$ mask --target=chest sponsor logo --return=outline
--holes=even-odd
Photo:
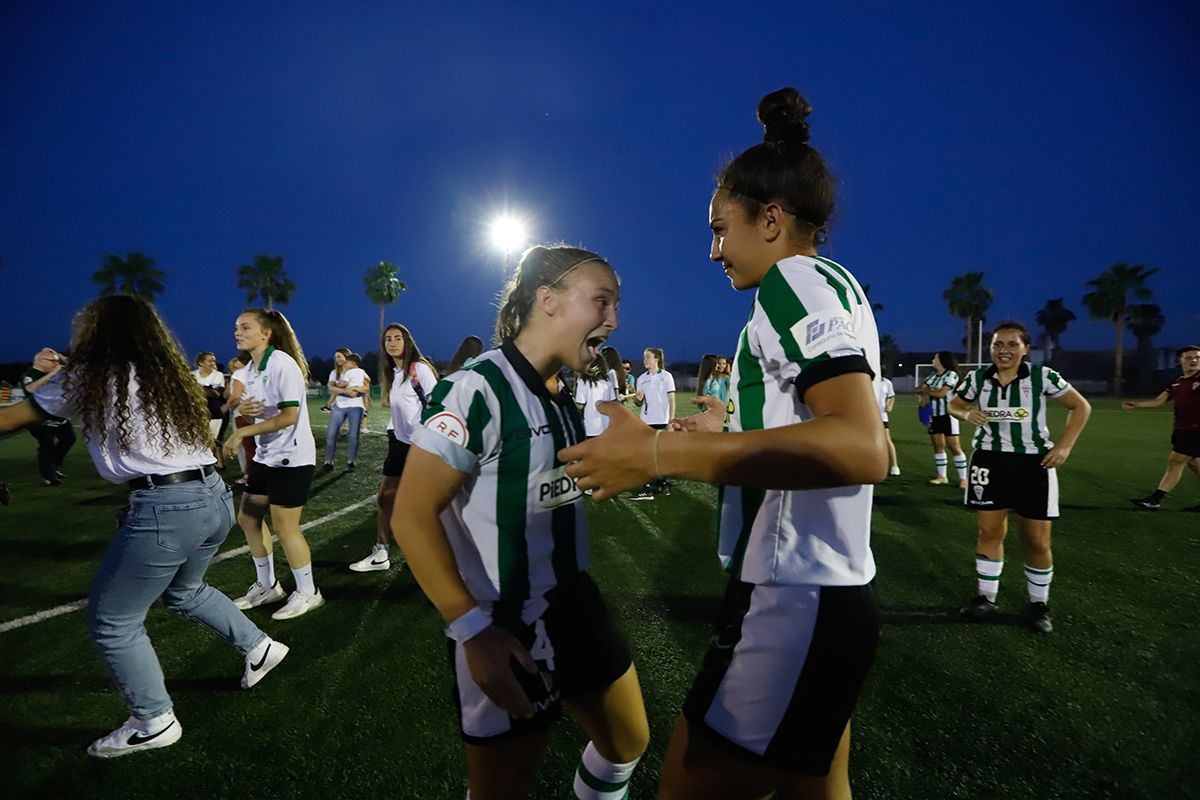
[[[469,439],[468,431],[463,421],[450,412],[440,412],[426,421],[425,427],[443,436],[458,445],[463,447],[467,446]]]
[[[809,315],[792,326],[790,332],[799,344],[803,357],[812,359],[838,346],[859,349],[850,318],[846,313],[822,312]]]
[[[578,501],[582,495],[574,480],[565,473],[566,466],[562,465],[540,473],[534,486],[536,506],[542,509],[551,509]]]
[[[1013,408],[992,408],[982,409],[983,413],[988,417],[989,422],[1020,422],[1026,420],[1031,416],[1031,412],[1028,408],[1022,407],[1017,407]]]

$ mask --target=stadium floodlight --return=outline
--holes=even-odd
[[[527,231],[525,221],[516,215],[504,214],[495,218],[490,225],[490,234],[493,245],[504,254],[505,258],[524,244],[527,240]]]

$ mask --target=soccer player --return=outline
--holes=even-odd
[[[608,417],[597,410],[597,402],[616,401],[616,379],[615,372],[609,369],[602,353],[586,369],[577,376],[574,399],[582,414],[585,435],[590,438],[600,435],[608,426]]]
[[[954,464],[959,480],[959,487],[965,489],[967,485],[967,459],[960,445],[958,420],[949,413],[949,399],[959,380],[957,358],[951,351],[941,351],[933,356],[934,372],[915,392],[929,399],[931,419],[928,429],[934,452],[936,476],[928,482],[932,485],[948,485],[946,449],[950,450],[953,455]]]
[[[1155,491],[1148,496],[1131,500],[1134,504],[1148,510],[1158,510],[1166,496],[1179,482],[1186,467],[1200,478],[1200,346],[1190,345],[1180,349],[1177,354],[1182,374],[1152,400],[1124,401],[1121,406],[1127,410],[1138,408],[1158,408],[1169,400],[1174,403],[1174,425],[1171,437],[1171,448],[1166,469]],[[1200,512],[1200,503],[1183,509],[1190,512]]]
[[[27,430],[38,441],[37,460],[42,486],[49,487],[60,485],[65,476],[60,469],[67,454],[74,445],[76,438],[70,418],[45,415],[38,423],[28,426]],[[31,396],[42,385],[49,380],[49,376],[32,367],[20,375],[18,381],[27,396]]]
[[[253,309],[239,315],[235,325],[236,346],[250,355],[239,413],[256,421],[232,432],[222,447],[227,458],[234,455],[244,438],[254,436],[256,446],[238,516],[252,556],[256,577],[245,595],[235,600],[239,608],[247,609],[282,600],[286,594],[276,577],[270,532],[262,524],[269,507],[273,527],[287,557],[297,587],[282,608],[271,615],[273,619],[292,619],[323,605],[325,600],[314,582],[310,549],[299,524],[315,469],[315,444],[308,418],[306,398],[307,363],[291,325],[279,310]]]
[[[705,399],[706,411],[671,424],[687,434],[652,430],[620,406],[606,406],[613,419],[605,435],[560,453],[579,485],[601,501],[648,480],[670,475],[721,484],[719,554],[731,576],[714,639],[677,722],[662,771],[659,800],[738,800],[765,796],[849,798],[850,717],[872,662],[878,636],[878,615],[872,585],[875,566],[869,543],[873,486],[887,474],[887,450],[872,380],[879,370],[878,334],[870,306],[860,285],[845,268],[816,254],[833,209],[833,181],[819,153],[807,144],[809,106],[793,88],[766,95],[757,109],[765,129],[764,142],[740,154],[723,169],[710,205],[711,254],[737,291],[756,290],[750,320],[742,331],[733,363],[728,421],[719,400]]]
[[[394,539],[391,526],[396,491],[406,463],[412,437],[437,382],[437,374],[431,363],[424,357],[408,329],[399,323],[391,323],[383,331],[381,346],[384,357],[380,372],[382,395],[388,398],[390,417],[387,427],[388,451],[382,469],[382,476],[378,495],[377,540],[370,554],[350,565],[351,570],[357,572],[385,571],[390,569],[389,545]]]
[[[531,247],[504,292],[496,328],[497,348],[481,354],[473,366],[439,382],[414,441],[397,495],[392,527],[416,579],[447,623],[460,724],[465,746],[471,799],[527,797],[552,724],[564,706],[590,737],[574,780],[574,797],[590,800],[625,798],[629,779],[650,735],[637,677],[627,649],[586,566],[589,559],[585,506],[556,451],[584,439],[582,423],[572,398],[546,388],[562,366],[583,371],[617,327],[618,280],[611,267],[593,252],[565,246]]]
[[[110,758],[173,745],[183,732],[144,624],[149,607],[159,599],[173,613],[196,621],[245,654],[241,687],[252,688],[288,654],[288,647],[272,639],[246,618],[227,596],[204,582],[204,573],[232,527],[232,494],[215,468],[205,397],[166,326],[148,302],[129,295],[107,295],[93,301],[76,315],[70,365],[64,366],[52,349],[39,353],[34,366],[46,379],[36,388],[30,401],[0,409],[0,433],[36,424],[47,415],[81,417],[85,442],[101,478],[130,489],[129,504],[121,513],[119,529],[100,562],[89,593],[87,622],[92,641],[131,714],[123,725],[90,745],[89,756]]]
[[[206,351],[199,353],[195,359],[196,369],[192,373],[198,383],[204,389],[209,417],[209,423],[214,444],[218,442],[219,434],[225,414],[221,408],[225,387],[225,376],[217,368],[217,361],[214,353]]]
[[[655,429],[665,429],[676,413],[675,384],[672,374],[665,370],[665,356],[662,348],[651,348],[644,349],[643,362],[646,371],[638,379],[634,401],[641,409],[640,415],[643,422]],[[653,500],[656,495],[670,495],[669,483],[664,479],[656,479],[631,495],[632,500]]]
[[[1032,338],[1021,322],[1001,322],[992,333],[990,352],[993,365],[969,371],[950,402],[950,411],[956,418],[977,425],[973,441],[969,486],[965,496],[965,506],[976,511],[978,526],[976,565],[978,596],[960,611],[969,621],[979,621],[995,615],[1010,510],[1017,514],[1029,600],[1028,621],[1033,630],[1047,634],[1053,630],[1048,604],[1050,585],[1054,574],[1051,541],[1052,521],[1059,517],[1057,468],[1066,462],[1092,411],[1089,402],[1055,371],[1043,365],[1027,363]],[[1068,409],[1067,422],[1058,443],[1052,442],[1046,420],[1047,399],[1053,399]]]
[[[890,433],[889,417],[895,403],[896,396],[894,387],[890,379],[882,376],[877,385],[877,400],[887,439],[887,445],[889,457],[889,475],[898,477],[901,473],[898,463],[897,452]]]

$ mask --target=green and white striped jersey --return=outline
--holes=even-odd
[[[878,334],[873,315],[860,285],[843,267],[827,259],[793,255],[770,268],[758,288],[749,321],[740,336],[731,379],[727,426],[730,431],[770,429],[806,422],[813,416],[803,398],[808,388],[824,380],[851,372],[868,372],[877,383],[880,372]],[[863,585],[874,577],[875,565],[869,545],[873,487],[864,485],[814,490],[790,491],[724,486],[720,488],[719,556],[726,569],[743,581],[758,584]]]
[[[1002,386],[997,379],[997,369],[994,365],[969,372],[956,393],[966,403],[976,405],[989,419],[989,423],[976,429],[973,440],[973,449],[1010,453],[1045,454],[1053,447],[1046,421],[1046,398],[1060,398],[1072,388],[1057,372],[1043,365],[1024,362],[1019,366],[1016,378],[1007,386]]]
[[[940,374],[935,372],[926,379],[925,383],[931,390],[938,390],[947,386],[952,391],[941,398],[930,397],[930,407],[933,416],[949,416],[949,401],[955,387],[959,381],[959,375],[953,370],[946,370]]]
[[[559,449],[585,440],[580,413],[569,396],[552,396],[535,370],[514,345],[508,342],[483,354],[469,366],[440,381],[432,392],[420,426],[413,433],[413,445],[434,454],[467,477],[455,498],[440,516],[464,582],[482,608],[491,614],[497,602],[532,623],[545,607],[544,593],[586,567],[589,557],[586,517],[582,494],[555,455]]]

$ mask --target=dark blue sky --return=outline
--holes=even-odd
[[[244,303],[233,273],[257,252],[280,255],[299,288],[287,312],[308,352],[325,356],[335,347],[375,348],[378,315],[364,295],[362,273],[382,258],[400,264],[409,290],[387,316],[409,325],[426,353],[445,359],[466,333],[489,337],[502,266],[483,234],[487,218],[505,205],[532,215],[536,238],[582,244],[607,256],[622,276],[624,297],[615,344],[635,360],[643,346],[663,346],[670,360],[732,349],[750,305],[708,261],[707,204],[714,174],[726,158],[761,140],[754,107],[764,92],[793,84],[813,103],[812,136],[840,182],[839,211],[827,254],[847,265],[885,306],[879,325],[908,349],[955,347],[964,333],[940,298],[952,275],[982,269],[997,297],[989,317],[1031,319],[1048,298],[1063,296],[1080,317],[1063,339],[1068,348],[1111,347],[1111,327],[1084,320],[1084,282],[1118,260],[1162,269],[1150,283],[1169,320],[1160,345],[1199,340],[1193,234],[1200,225],[1200,14],[1195,3],[652,3],[562,4],[419,4],[305,1],[284,3],[6,2],[0,8],[0,282],[4,311],[0,360],[22,360],[43,344],[65,346],[72,313],[97,291],[89,278],[106,252],[144,251],[169,275],[159,307],[188,349],[232,354],[231,324]]]

